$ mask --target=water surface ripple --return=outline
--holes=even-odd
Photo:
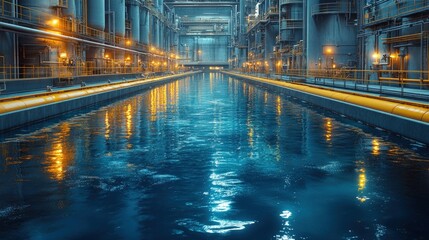
[[[429,234],[428,222],[429,210],[429,153],[427,146],[320,109],[305,102],[215,73],[206,73],[150,89],[137,95],[101,106],[96,106],[1,136],[0,195],[0,239],[425,239]]]

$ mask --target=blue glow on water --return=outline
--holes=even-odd
[[[429,152],[427,146],[354,121],[281,94],[213,73],[203,74],[157,87],[126,99],[77,112],[1,136],[0,195],[0,234],[2,239],[260,239],[425,239],[429,234],[427,217],[429,213]]]

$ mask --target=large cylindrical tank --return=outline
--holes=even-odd
[[[312,7],[320,2],[318,1],[320,0],[308,0],[306,7],[307,5],[306,13],[307,11],[306,28],[306,32],[307,38],[306,47],[307,65],[308,69],[312,69],[316,67],[319,62],[319,57],[321,60],[322,54],[322,49],[319,43],[319,33],[317,32],[318,27],[312,16]]]
[[[155,21],[157,25],[156,30],[154,41],[155,42],[157,47],[160,48],[161,48],[161,30],[162,32],[161,26],[162,28],[161,23],[158,18],[155,18]]]
[[[149,26],[150,20],[148,11],[144,8],[141,8],[140,17],[140,42],[144,44],[149,44]]]
[[[110,10],[115,12],[114,13],[115,23],[114,22],[115,28],[115,35],[118,36],[124,37],[125,35],[125,0],[110,0]]]
[[[129,18],[131,22],[131,30],[132,40],[135,42],[140,42],[140,12],[138,3],[135,1],[133,1],[129,6]]]
[[[83,5],[82,0],[75,0],[76,14],[76,18],[81,21],[83,21]]]
[[[306,45],[307,61],[307,65],[308,69],[317,69],[321,63],[321,68],[328,68],[339,67],[342,65],[348,65],[356,59],[357,33],[356,27],[353,25],[348,23],[348,20],[344,13],[325,13],[317,15],[312,12],[314,6],[320,3],[318,0],[309,0],[307,6],[307,41]],[[329,1],[333,3],[338,3],[334,1]],[[341,4],[345,4],[344,2],[340,2]]]
[[[155,28],[154,37],[153,41],[157,48],[158,48],[162,47],[160,45],[160,31],[161,25],[158,19],[156,17],[154,20],[155,24]]]
[[[105,10],[104,12],[105,6],[105,1],[103,0],[88,0],[87,3],[87,14],[88,26],[92,28],[94,28],[98,30],[104,31],[105,27]]]
[[[161,11],[159,12],[164,13],[163,8],[163,6],[164,0],[158,0],[158,11]]]
[[[71,18],[76,18],[76,4],[75,0],[68,0],[67,3],[68,3],[67,8],[64,8],[63,13],[64,16],[73,17]]]
[[[40,18],[48,20],[49,16],[46,15],[52,13],[52,9],[50,8],[51,4],[51,0],[40,0],[36,1],[32,0],[18,0],[18,4],[23,7],[19,10],[21,14],[20,17],[31,21],[38,21],[41,19]],[[33,8],[33,11],[29,10]]]

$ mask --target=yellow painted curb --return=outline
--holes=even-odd
[[[429,106],[418,106],[401,102],[390,101],[373,97],[347,93],[304,85],[293,83],[284,82],[256,77],[233,73],[229,72],[225,74],[248,79],[260,82],[264,82],[273,85],[281,86],[300,91],[316,95],[349,103],[360,106],[377,110],[396,115],[429,123]]]
[[[93,95],[98,93],[111,91],[117,89],[144,84],[160,81],[173,77],[176,78],[184,77],[193,74],[194,73],[185,73],[167,76],[151,79],[141,79],[130,81],[124,82],[112,83],[104,85],[95,86],[91,86],[79,89],[75,89],[31,95],[32,96],[23,96],[10,98],[0,99],[0,114],[3,114],[28,108],[41,106],[52,103],[64,101],[81,97]]]

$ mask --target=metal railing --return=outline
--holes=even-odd
[[[291,4],[302,4],[303,2],[303,0],[280,0],[280,5]]]
[[[429,9],[428,1],[416,0],[407,0],[402,3],[398,4],[393,2],[390,4],[382,7],[374,5],[369,5],[364,8],[364,24],[368,24],[385,21],[386,20],[399,17]]]
[[[82,37],[89,38],[100,42],[110,44],[115,46],[128,47],[131,45],[127,43],[127,38],[104,32],[104,30],[95,29],[88,26],[84,23],[77,19],[68,17],[66,18],[59,18],[58,16],[34,9],[12,3],[5,0],[0,0],[1,9],[0,12],[0,18],[39,28],[57,32],[67,35],[73,35],[78,34]],[[153,14],[157,14],[157,17],[162,19],[163,22],[169,20],[163,15],[153,10]],[[15,16],[13,10],[16,6],[17,11]],[[139,44],[132,44],[136,47]],[[137,48],[134,50],[143,50]]]
[[[229,21],[228,19],[214,18],[202,18],[204,19],[190,18],[185,17],[181,19],[181,23],[184,24],[193,24],[210,23],[229,23]]]
[[[284,30],[291,29],[298,29],[303,28],[303,20],[301,19],[283,19],[282,21],[281,19],[280,29]]]
[[[352,7],[352,3],[348,1],[338,1],[340,2],[332,3],[323,3],[314,5],[311,10],[312,16],[324,14],[341,14],[339,13],[347,14],[356,13],[357,9]]]
[[[141,73],[158,72],[175,71],[176,67],[171,64],[166,65],[162,64],[150,64],[146,67],[129,65],[115,66],[107,64],[104,66],[97,66],[92,62],[89,61],[79,66],[63,66],[62,64],[47,66],[41,66],[27,65],[22,67],[16,68],[12,66],[0,66],[0,71],[2,78],[0,81],[7,82],[15,79],[14,77],[15,71],[19,72],[19,79],[27,79],[50,78],[73,78],[83,76],[108,74]]]
[[[335,88],[349,89],[366,92],[376,93],[385,96],[398,96],[412,98],[427,101],[429,102],[429,71],[397,70],[360,70],[345,67],[341,68],[336,68],[314,69],[310,70],[302,69],[292,69],[284,70],[277,74],[262,65],[258,66],[252,66],[239,69],[243,73],[266,78],[271,78],[279,80],[299,82],[318,85]],[[424,78],[411,78],[407,76],[417,75],[424,76]]]
[[[51,6],[66,8],[68,7],[68,0],[51,0],[50,3],[51,1]]]

